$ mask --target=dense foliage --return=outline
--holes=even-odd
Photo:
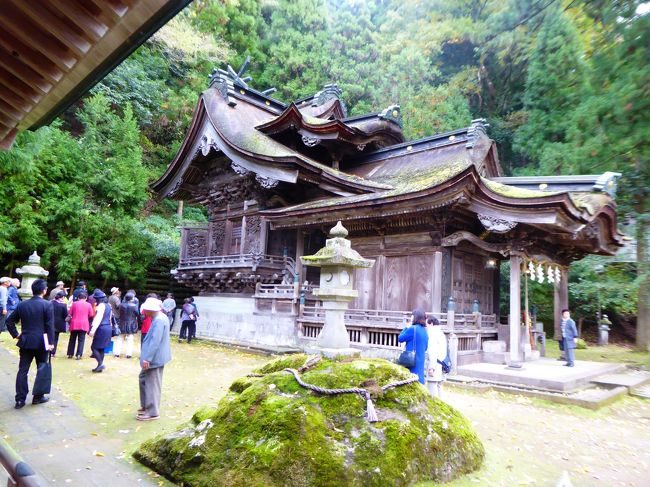
[[[237,69],[249,55],[254,88],[277,87],[277,97],[287,101],[313,94],[330,81],[340,84],[351,115],[380,110],[394,103],[401,104],[406,136],[415,138],[467,125],[472,118],[485,117],[491,125],[490,135],[497,141],[502,164],[508,174],[587,174],[615,170],[623,173],[618,197],[620,212],[636,220],[637,266],[604,266],[600,278],[626,290],[611,294],[605,305],[614,313],[633,313],[637,303],[641,330],[650,330],[647,250],[649,230],[650,144],[648,137],[650,105],[650,19],[646,3],[639,0],[388,0],[377,2],[354,0],[197,0],[96,87],[90,95],[65,114],[62,122],[33,134],[22,134],[12,152],[0,155],[1,188],[0,252],[8,259],[20,259],[37,247],[64,277],[80,269],[95,269],[112,276],[139,273],[161,252],[174,254],[173,205],[150,203],[146,184],[162,173],[179,146],[197,98],[212,68],[230,63]],[[590,264],[575,266],[572,282],[589,295],[585,285],[594,277]],[[575,300],[580,313],[593,315],[592,299]],[[151,211],[159,217],[147,227]]]

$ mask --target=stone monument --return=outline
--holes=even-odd
[[[303,265],[321,267],[320,282],[320,288],[314,294],[321,299],[323,308],[325,312],[325,321],[317,343],[317,351],[328,357],[357,354],[358,350],[351,348],[349,336],[344,321],[344,315],[349,303],[358,296],[358,291],[353,289],[353,273],[355,268],[368,268],[373,266],[375,261],[364,258],[351,248],[351,242],[345,238],[349,233],[339,221],[330,231],[330,238],[326,240],[326,246],[313,255],[301,257]]]
[[[16,269],[16,273],[21,275],[22,280],[20,289],[17,289],[21,300],[30,299],[33,295],[31,288],[32,283],[37,279],[44,279],[49,275],[49,271],[40,266],[40,257],[35,250],[32,255],[28,259],[27,265]]]

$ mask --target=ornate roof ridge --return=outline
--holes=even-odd
[[[247,93],[254,95],[254,97],[261,98],[265,101],[267,106],[272,106],[275,108],[285,109],[287,105],[285,103],[268,96],[276,91],[275,86],[261,91],[253,88],[248,83],[253,80],[251,76],[242,76],[245,72],[250,64],[250,56],[248,56],[238,72],[231,65],[227,65],[226,69],[217,68],[213,69],[212,73],[208,76],[209,80],[208,88],[216,88],[232,107],[237,103],[229,101],[229,96],[234,94],[238,97]]]

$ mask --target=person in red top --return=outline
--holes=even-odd
[[[151,326],[152,320],[153,319],[149,316],[144,315],[142,320],[141,333],[141,343],[142,343]]]
[[[78,294],[78,300],[73,303],[69,313],[70,321],[69,325],[70,337],[67,352],[67,357],[71,359],[75,351],[75,342],[77,346],[76,353],[76,359],[79,360],[82,358],[86,335],[90,328],[90,321],[94,316],[93,306],[87,300],[88,296],[85,290]]]
[[[153,318],[150,316],[148,316],[141,311],[142,317],[143,317],[142,321],[141,330],[141,345],[143,341],[151,326],[152,320]],[[145,297],[148,298],[160,299],[158,295],[154,293],[150,293]]]

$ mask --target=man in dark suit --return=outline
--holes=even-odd
[[[29,390],[27,376],[32,360],[36,360],[37,365],[47,361],[49,350],[53,350],[54,336],[54,326],[52,304],[44,299],[47,289],[47,282],[41,279],[36,279],[31,286],[33,295],[31,299],[19,303],[15,310],[6,321],[7,328],[13,338],[17,338],[20,358],[16,382],[15,409],[23,408]],[[34,395],[32,404],[39,404],[47,402],[49,398],[42,395]],[[21,322],[21,333],[19,334],[16,327],[17,322]],[[47,333],[47,346],[44,338]]]
[[[563,342],[563,346],[567,362],[564,366],[573,367],[574,365],[575,358],[575,353],[574,351],[577,345],[578,334],[575,322],[570,316],[570,312],[567,308],[562,311],[562,317],[560,325]]]

